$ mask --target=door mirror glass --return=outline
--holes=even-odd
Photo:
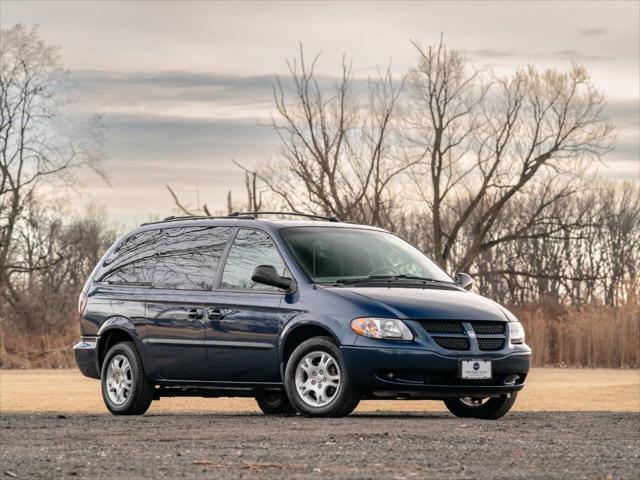
[[[471,289],[473,285],[473,281],[472,277],[468,274],[463,272],[459,273],[457,273],[454,277],[455,282],[461,287],[466,290],[470,290]]]
[[[271,265],[259,265],[254,268],[251,278],[253,282],[274,287],[285,290],[289,290],[292,284],[292,279],[290,278],[283,277],[279,275],[275,267]]]

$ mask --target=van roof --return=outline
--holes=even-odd
[[[176,217],[168,217],[161,221],[143,223],[138,230],[145,230],[157,228],[161,228],[210,225],[213,226],[241,226],[246,227],[257,226],[269,230],[273,229],[278,230],[283,228],[298,227],[314,227],[319,228],[334,227],[343,228],[347,227],[384,231],[383,229],[376,227],[348,222],[342,222],[335,218],[314,216],[310,219],[305,219],[257,218],[253,216],[242,214],[216,217],[210,216]],[[291,215],[288,213],[273,213],[273,215]],[[270,213],[259,212],[259,215]],[[295,215],[297,216],[306,217],[306,215]]]
[[[339,222],[340,220],[334,216],[326,216],[297,212],[269,211],[241,212],[237,211],[224,216],[220,216],[202,215],[198,216],[194,215],[176,216],[169,216],[160,221],[143,223],[141,227],[149,223],[160,223],[172,221],[183,221],[209,219],[241,219],[254,220],[261,216],[267,215],[278,216],[289,216],[306,218],[314,220],[323,220],[333,222]]]

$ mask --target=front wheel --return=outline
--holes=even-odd
[[[104,359],[101,371],[102,396],[105,404],[111,413],[115,415],[142,415],[147,411],[153,399],[153,385],[145,374],[140,356],[132,342],[122,342],[111,347]]]
[[[263,413],[267,415],[294,415],[296,412],[295,408],[292,406],[284,392],[269,392],[271,393],[266,393],[256,396],[256,402]]]
[[[517,398],[517,393],[513,392],[508,396],[504,396],[493,398],[471,398],[469,397],[445,400],[444,402],[449,411],[458,417],[467,418],[473,418],[493,420],[497,419],[503,416],[511,409]]]
[[[295,349],[288,360],[285,372],[285,388],[289,399],[298,412],[309,417],[340,417],[345,416],[352,412],[359,403],[360,397],[357,391],[353,389],[339,348],[329,337],[314,337],[303,342]]]

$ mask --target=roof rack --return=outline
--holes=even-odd
[[[142,223],[140,226],[155,224],[173,221],[181,221],[205,219],[227,219],[250,220],[255,220],[258,215],[285,215],[302,217],[329,221],[332,222],[341,222],[335,215],[330,217],[296,212],[234,212],[226,216],[191,215],[177,216],[168,216],[161,220]]]
[[[341,222],[338,218],[334,216],[323,216],[311,214],[307,214],[298,212],[287,212],[265,211],[258,212],[235,212],[231,213],[228,217],[254,218],[259,215],[282,215],[295,216],[315,219],[324,220],[332,222]]]
[[[163,218],[165,219],[155,221],[142,223],[140,226],[144,226],[148,225],[174,221],[200,220],[201,219],[224,219],[235,218],[237,217],[225,216],[218,216],[196,215],[186,215],[182,216],[170,216]],[[253,217],[245,216],[240,219],[256,219]]]

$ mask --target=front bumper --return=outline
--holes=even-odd
[[[497,355],[496,354],[447,356],[421,349],[399,348],[350,347],[345,346],[341,348],[350,379],[355,388],[361,392],[365,398],[402,398],[439,399],[448,398],[501,396],[521,390],[524,386],[530,363],[530,351],[526,350]],[[462,380],[459,373],[460,360],[472,358],[492,361],[492,380]]]
[[[73,348],[76,362],[81,372],[88,377],[98,379],[100,378],[100,374],[98,370],[97,353],[97,337],[82,337],[79,343],[75,344]]]

